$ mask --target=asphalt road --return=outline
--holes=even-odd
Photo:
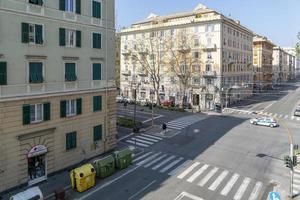
[[[182,129],[178,135],[170,138],[163,138],[146,148],[142,154],[134,156],[134,164],[129,168],[99,183],[96,187],[82,194],[73,193],[73,198],[84,199],[107,199],[111,200],[118,199],[152,199],[163,200],[167,199],[220,200],[230,199],[239,200],[266,199],[268,192],[272,190],[274,181],[279,183],[282,190],[288,192],[289,186],[289,170],[285,167],[282,158],[289,153],[289,143],[284,126],[273,128],[251,125],[248,120],[256,115],[236,112],[220,115],[216,115],[181,113],[170,113],[166,111],[161,111],[160,115],[165,115],[157,120],[172,121],[180,125],[187,121],[199,120]],[[261,110],[276,114],[290,115],[297,103],[300,93],[297,82],[292,84],[280,90],[280,97],[275,97],[268,95],[255,96],[254,99],[260,99],[255,103],[243,102],[235,108],[249,110]],[[295,144],[300,144],[299,121],[288,118],[285,122],[294,134]],[[150,142],[149,137],[141,136]],[[152,141],[157,140],[152,137]]]

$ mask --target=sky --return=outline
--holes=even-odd
[[[133,23],[145,19],[150,13],[154,13],[158,15],[164,15],[174,13],[189,11],[193,10],[199,3],[206,5],[207,7],[222,13],[224,15],[241,21],[241,24],[256,33],[267,37],[275,44],[282,47],[288,47],[292,46],[294,47],[297,42],[297,33],[300,32],[300,0],[115,0],[116,4],[116,27],[118,31],[123,27],[128,27]]]

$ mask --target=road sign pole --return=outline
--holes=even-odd
[[[292,199],[294,195],[293,190],[293,162],[290,169],[290,196]],[[292,160],[293,158],[294,145],[292,144],[290,144],[290,156]]]

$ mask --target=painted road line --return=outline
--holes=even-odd
[[[288,115],[285,115],[284,119],[288,119]]]
[[[155,180],[153,181],[140,190],[136,193],[130,197],[129,196],[129,200],[130,200],[137,196],[142,192],[148,188],[157,181]]]
[[[153,142],[157,142],[161,140],[158,140],[146,137],[142,136],[136,136],[136,138],[144,139],[145,140]]]
[[[152,121],[152,118],[145,120],[141,123],[145,123],[151,121]],[[158,116],[153,118],[153,120],[157,119],[162,117],[164,116],[160,115]]]
[[[293,182],[299,185],[300,185],[300,180],[296,179],[293,179]]]
[[[291,120],[294,120],[295,118],[295,116],[291,116]]]
[[[134,159],[133,162],[133,163],[144,158],[153,153],[154,152],[147,152],[147,153],[139,157]]]
[[[126,140],[127,143],[135,144],[135,145],[143,147],[148,147],[150,146],[142,143],[141,143],[130,140]]]
[[[277,102],[275,101],[274,101],[271,103],[267,106],[266,106],[264,110],[267,109],[275,103]]]
[[[182,179],[188,174],[196,167],[200,164],[200,162],[196,162],[194,163],[188,168],[179,175],[178,174],[177,178]]]
[[[181,128],[169,126],[166,127],[169,129],[171,129],[180,130],[186,127]]]
[[[252,191],[248,200],[256,200],[258,196],[259,192],[261,189],[263,184],[261,183],[263,182],[257,182],[254,187]]]
[[[181,127],[185,127],[191,125],[190,123],[186,123],[182,124],[180,123],[174,122],[172,123],[167,123],[168,126],[172,126]]]
[[[296,169],[294,169],[294,172],[298,173],[299,174],[300,174],[300,170]]]
[[[185,126],[171,125],[167,125],[167,128],[179,129],[183,129],[187,127]]]
[[[192,123],[190,121],[186,122],[182,122],[170,121],[172,122],[168,122],[167,124],[172,125],[179,125],[177,126],[183,125],[181,126],[191,125]]]
[[[176,174],[192,162],[192,160],[187,160],[181,164],[175,168],[175,169],[168,173],[168,175],[173,176]]]
[[[153,160],[149,163],[148,163],[145,165],[143,166],[146,168],[152,165],[162,159],[168,155],[166,154],[163,155],[159,157],[154,160]]]
[[[300,185],[298,185],[294,183],[293,184],[293,188],[298,189],[296,190],[300,190]]]
[[[168,165],[161,170],[160,169],[160,173],[164,173],[165,172],[171,168],[184,159],[184,158],[181,157],[179,158]]]
[[[234,200],[240,200],[245,192],[251,180],[251,179],[247,177],[245,178],[244,179],[241,186],[239,188],[237,192],[234,197]]]
[[[294,177],[297,178],[299,178],[300,180],[300,174],[296,173],[294,173]]]
[[[214,182],[210,185],[209,190],[214,191],[217,189],[217,188],[225,178],[228,174],[229,172],[226,170],[222,172]]]
[[[155,136],[154,136],[147,134],[140,134],[146,137],[152,138],[155,139],[162,140],[163,138]]]
[[[186,181],[191,183],[199,176],[210,166],[206,164],[204,165],[192,175],[187,179],[188,180]]]
[[[183,198],[187,199],[184,197],[186,197],[191,200],[205,200],[201,198],[192,194],[188,193],[184,191],[180,193],[174,200],[183,200]]]
[[[297,121],[300,121],[300,117],[297,117]]]
[[[163,161],[157,165],[153,167],[152,166],[152,170],[157,170],[157,169],[171,160],[177,156],[172,155],[172,156]]]
[[[277,117],[278,114],[276,113],[275,112],[274,117]]]
[[[120,141],[121,141],[135,134],[136,133],[131,133],[127,135],[117,140]]]
[[[220,168],[214,167],[202,180],[197,184],[202,187],[209,181],[209,180],[218,170]]]
[[[129,140],[135,141],[135,140],[139,142],[151,145],[155,144],[154,143],[149,141],[143,140],[133,137],[134,138],[132,138]]]
[[[283,116],[283,114],[280,114],[279,117],[282,118]]]
[[[227,184],[226,185],[221,192],[221,195],[226,196],[227,196],[227,195],[230,191],[238,179],[239,177],[239,175],[235,173],[231,178]]]
[[[149,157],[144,160],[143,160],[136,164],[137,165],[141,166],[142,165],[155,158],[162,153],[160,152],[157,153]]]

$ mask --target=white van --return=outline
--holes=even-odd
[[[39,187],[34,187],[30,188],[11,197],[10,196],[10,200],[43,200],[43,195]]]

